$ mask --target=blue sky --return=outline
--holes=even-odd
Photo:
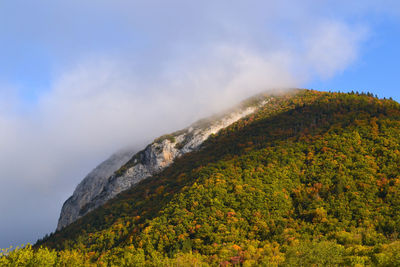
[[[400,6],[398,0],[364,1],[325,0],[283,0],[279,1],[257,0],[206,0],[197,2],[184,0],[137,0],[133,1],[117,0],[62,0],[58,1],[42,0],[34,1],[15,0],[0,2],[0,203],[8,203],[0,206],[0,247],[32,242],[55,229],[62,204],[72,193],[75,187],[90,170],[116,150],[129,146],[140,149],[158,136],[184,127],[196,120],[227,108],[243,99],[266,89],[299,87],[339,91],[363,90],[400,100],[399,82]]]
[[[352,91],[350,90],[368,91],[372,92],[380,97],[391,97],[398,101],[400,101],[400,33],[400,24],[398,19],[390,18],[386,20],[383,19],[372,28],[371,37],[362,45],[359,59],[349,66],[342,72],[329,79],[316,79],[307,83],[305,87],[323,90],[329,90]]]
[[[0,11],[2,22],[0,42],[0,84],[13,87],[27,106],[36,100],[47,90],[51,90],[52,82],[71,64],[75,64],[86,57],[99,55],[110,57],[130,57],[134,60],[149,53],[154,53],[162,59],[172,56],[170,51],[157,48],[157,44],[161,42],[166,45],[173,46],[180,42],[209,42],[213,39],[217,42],[224,38],[230,39],[240,37],[242,33],[227,33],[220,29],[211,29],[216,23],[210,14],[203,10],[196,14],[196,9],[216,9],[218,13],[222,5],[212,5],[207,3],[203,6],[186,4],[182,1],[172,1],[172,5],[164,4],[159,1],[152,1],[149,5],[139,1],[127,7],[146,9],[145,15],[133,10],[132,15],[144,18],[130,19],[130,15],[117,8],[124,5],[119,2],[114,9],[104,1],[99,1],[98,5],[88,2],[80,10],[75,7],[76,2],[56,4],[45,1],[34,2],[11,1],[2,3]],[[337,71],[333,77],[313,77],[305,82],[300,82],[299,86],[324,90],[328,88],[334,90],[365,89],[373,91],[382,96],[391,96],[398,100],[400,94],[396,90],[397,73],[396,63],[399,58],[398,45],[400,41],[398,11],[389,12],[390,8],[398,9],[398,5],[393,1],[383,1],[379,4],[374,4],[374,1],[365,1],[364,10],[358,3],[348,8],[359,8],[359,12],[342,11],[339,7],[332,12],[326,12],[328,8],[322,6],[320,11],[333,18],[349,24],[361,24],[368,29],[367,37],[359,45],[357,59],[341,71]],[[143,24],[147,16],[162,14],[169,7],[181,6],[183,10],[189,9],[190,16],[197,15],[193,18],[183,15],[184,20],[189,19],[188,26],[174,25],[181,21],[172,19],[171,25],[178,28],[178,33],[152,22]],[[282,21],[272,21],[275,31],[280,31],[291,38],[291,26],[284,25],[291,22],[284,15]],[[260,26],[262,15],[256,13],[256,19],[244,26]],[[170,16],[180,15],[179,12],[167,10],[166,20]],[[269,39],[257,38],[253,43],[261,44]],[[250,29],[247,38],[251,39],[257,32],[252,33]],[[236,14],[227,12],[228,21]],[[292,1],[284,1],[289,9]],[[190,39],[181,36],[185,34],[191,35]],[[248,10],[245,15],[249,16],[253,10]],[[381,6],[387,6],[382,11]],[[222,33],[222,38],[216,36]],[[144,59],[139,59],[141,65]]]

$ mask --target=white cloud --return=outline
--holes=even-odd
[[[367,30],[363,27],[351,27],[343,23],[335,21],[322,21],[317,25],[305,39],[303,45],[305,46],[306,50],[304,61],[310,64],[311,69],[323,78],[329,78],[335,75],[336,73],[341,72],[357,59],[359,52],[360,44],[366,37]]]

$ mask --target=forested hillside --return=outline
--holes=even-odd
[[[272,99],[262,109],[222,130],[204,143],[201,150],[184,155],[161,173],[146,179],[67,227],[37,242],[35,246],[17,250],[0,259],[0,265],[12,264],[18,261],[35,264],[47,263],[55,265],[145,265],[198,266],[263,265],[304,266],[345,265],[349,266],[364,265],[393,266],[400,265],[400,149],[400,105],[393,100],[379,99],[370,94],[348,93],[330,93],[307,90],[298,90],[284,95],[261,95]]]

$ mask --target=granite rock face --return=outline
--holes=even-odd
[[[193,124],[189,127],[175,133],[163,136],[157,139],[143,150],[133,155],[133,151],[128,151],[114,155],[100,165],[85,177],[83,181],[78,185],[73,194],[63,205],[57,228],[59,230],[96,208],[103,204],[121,192],[130,188],[142,180],[160,172],[172,163],[176,158],[193,151],[198,150],[203,142],[211,135],[226,127],[240,119],[252,113],[261,106],[267,103],[267,99],[255,105],[239,108],[224,114],[199,121]]]

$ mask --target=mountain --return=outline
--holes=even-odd
[[[0,257],[0,265],[16,263],[18,259],[35,264],[45,262],[63,265],[158,266],[261,266],[337,266],[361,266],[365,265],[400,266],[400,243],[398,236],[400,227],[400,104],[390,99],[379,99],[368,93],[332,93],[309,90],[295,90],[290,93],[279,95],[264,94],[248,100],[244,106],[254,103],[263,103],[252,113],[211,135],[196,149],[177,157],[167,166],[123,191],[67,226],[37,242],[35,246],[9,252],[7,257]],[[121,177],[142,158],[134,157],[110,177]]]
[[[142,180],[160,172],[171,164],[175,159],[189,152],[196,151],[207,138],[240,119],[252,113],[262,106],[266,104],[268,100],[259,98],[249,103],[245,103],[225,112],[206,119],[201,120],[184,129],[171,134],[165,135],[158,138],[143,150],[135,154],[130,150],[118,152],[102,163],[89,173],[77,187],[72,195],[63,205],[57,228],[58,231],[103,204],[120,193],[130,188]]]

